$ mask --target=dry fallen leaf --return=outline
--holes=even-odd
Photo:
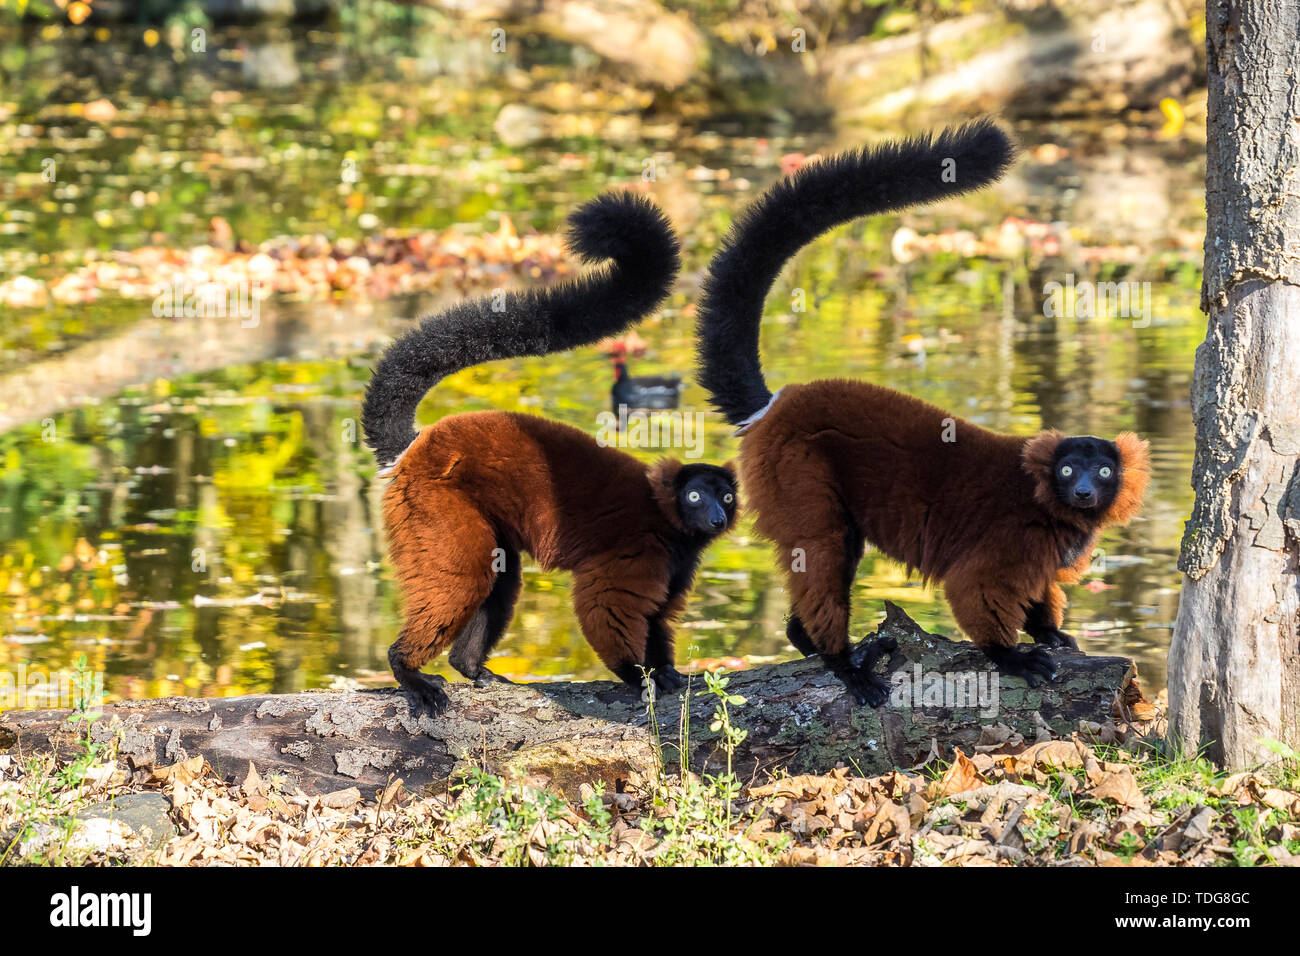
[[[1265,805],[1293,816],[1300,816],[1300,794],[1272,787],[1264,787],[1256,789],[1259,801]]]
[[[1079,744],[1072,740],[1052,740],[1034,744],[1013,759],[1011,769],[1018,774],[1026,775],[1037,769],[1048,770],[1071,770],[1084,768],[1085,757]]]
[[[1096,852],[1096,859],[1099,864],[1106,867],[1147,867],[1152,865],[1150,861],[1139,855],[1126,859],[1109,851],[1099,848]]]
[[[1110,802],[1127,807],[1141,809],[1147,807],[1147,801],[1130,769],[1122,766],[1120,769],[1106,772],[1100,781],[1091,788],[1089,793],[1093,798]]]
[[[955,749],[953,762],[938,781],[932,785],[927,792],[927,798],[933,802],[955,793],[971,790],[985,782],[975,765],[960,749]]]
[[[361,802],[362,797],[358,788],[350,787],[323,795],[321,799],[322,806],[333,809],[344,810],[350,810]]]
[[[873,817],[863,839],[868,845],[890,839],[907,840],[912,826],[908,810],[893,801],[885,801],[879,807]]]
[[[1004,751],[1022,745],[1024,741],[1023,736],[1006,725],[1000,722],[991,726],[985,725],[981,731],[981,737],[974,747],[975,752],[988,753]]]
[[[619,844],[628,847],[639,854],[649,853],[658,844],[654,837],[642,830],[636,828],[628,827],[619,834],[618,839]]]
[[[202,755],[198,755],[165,767],[151,769],[151,780],[159,785],[178,784],[186,785],[192,783],[210,769]]]

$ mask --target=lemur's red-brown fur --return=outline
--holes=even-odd
[[[652,468],[576,429],[533,416],[501,412],[475,412],[447,417],[417,433],[414,416],[426,393],[448,374],[485,362],[526,355],[549,355],[619,334],[658,307],[673,286],[681,260],[670,222],[654,204],[631,193],[610,193],[587,202],[570,217],[569,248],[597,268],[558,285],[461,302],[423,320],[384,351],[367,389],[361,418],[383,475],[392,477],[383,499],[391,555],[405,598],[405,624],[388,653],[395,677],[421,708],[438,713],[450,702],[438,679],[419,670],[448,646],[450,664],[476,682],[501,678],[483,666],[511,620],[522,583],[520,551],[528,551],[544,569],[573,571],[572,598],[584,635],[606,664],[623,680],[640,688],[646,670],[659,690],[675,691],[685,682],[673,667],[672,620],[680,611],[703,549],[734,522],[736,480],[731,468],[665,461]]]
[[[849,598],[855,570],[866,542],[944,586],[957,622],[1002,673],[1022,676],[1031,683],[1058,673],[1048,648],[1078,646],[1060,627],[1065,600],[1058,583],[1080,576],[1102,527],[1129,521],[1140,503],[1149,470],[1146,445],[1128,434],[1113,442],[1087,435],[1067,437],[1051,431],[1029,438],[993,433],[910,396],[866,382],[831,380],[786,386],[774,396],[765,383],[759,347],[764,302],[786,262],[817,236],[853,219],[939,200],[983,188],[997,180],[1016,156],[1010,136],[989,119],[838,154],[777,181],[738,216],[706,271],[697,312],[699,379],[730,423],[741,426],[741,478],[758,530],[777,544],[793,601],[786,636],[804,655],[819,654],[859,701],[879,706],[888,697],[888,683],[871,672],[870,663],[889,649],[887,637],[871,642],[864,655],[848,648]],[[1016,646],[1021,628],[1034,640],[1034,647]]]
[[[681,524],[674,484],[684,465],[672,459],[649,466],[575,428],[531,415],[490,411],[453,415],[423,429],[396,465],[383,500],[390,554],[405,597],[405,623],[394,650],[395,662],[417,671],[465,632],[490,595],[495,613],[508,622],[520,590],[519,551],[527,551],[544,570],[573,571],[572,601],[584,635],[609,669],[622,676],[647,661],[647,642],[652,630],[671,647],[671,623],[684,605],[684,589],[672,580],[680,568],[672,539],[695,535]]]
[[[849,590],[865,541],[932,581],[941,581],[958,624],[978,647],[1012,647],[1032,605],[1042,604],[1046,622],[1059,630],[1066,601],[1058,582],[1071,584],[1085,571],[1102,527],[1127,523],[1138,510],[1149,476],[1148,444],[1127,432],[1114,441],[1120,452],[1120,488],[1112,504],[1101,513],[1068,508],[1059,502],[1050,485],[1054,450],[1066,436],[1050,430],[1029,438],[991,432],[914,397],[874,384],[844,379],[785,386],[764,416],[744,431],[739,461],[741,482],[758,531],[775,542],[787,579],[793,611],[821,653],[841,654],[848,645]]]

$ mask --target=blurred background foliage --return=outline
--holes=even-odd
[[[992,428],[1028,433],[1042,425],[1106,435],[1131,427],[1153,441],[1157,477],[1141,520],[1105,539],[1095,575],[1071,593],[1070,623],[1088,651],[1130,654],[1158,688],[1177,598],[1176,550],[1190,502],[1192,431],[1186,392],[1204,321],[1197,309],[1203,224],[1203,105],[1195,13],[1164,23],[1163,43],[1138,62],[1112,34],[1106,69],[1095,69],[1092,31],[1080,32],[1073,70],[1093,77],[1055,90],[1039,71],[1062,65],[1056,42],[1082,22],[1155,24],[1154,5],[949,2],[667,3],[655,10],[704,36],[705,56],[682,82],[655,81],[636,61],[509,19],[502,52],[492,50],[492,21],[430,7],[372,2],[294,7],[233,23],[219,3],[0,3],[0,25],[0,412],[13,424],[0,438],[0,662],[65,667],[84,651],[117,697],[288,691],[349,679],[382,683],[401,610],[384,557],[374,467],[358,436],[358,402],[376,354],[406,323],[462,294],[555,278],[569,267],[542,241],[577,203],[615,185],[647,190],[673,217],[687,250],[686,270],[666,310],[638,329],[647,346],[631,372],[692,374],[692,303],[701,270],[737,208],[805,156],[994,109],[1017,131],[1026,153],[1008,181],[981,196],[846,227],[803,252],[771,295],[763,345],[773,384],[835,374],[862,377],[911,392]],[[446,255],[446,286],[374,292],[386,260],[376,253],[364,285],[312,280],[264,302],[259,325],[161,317],[121,279],[141,249],[220,272],[262,252],[317,245],[339,271],[370,241],[393,243],[421,232]],[[783,658],[785,599],[768,548],[745,527],[710,550],[678,639],[685,661]],[[476,408],[543,413],[595,433],[613,381],[608,357],[595,349],[468,370],[447,380],[424,402],[421,421]],[[516,678],[606,677],[568,610],[566,577],[529,570],[518,614],[492,668]],[[933,630],[953,630],[942,596],[907,580],[899,566],[868,553],[855,586],[854,633],[870,631],[888,597]],[[1112,312],[1081,318],[1045,314],[1044,286],[1076,280],[1151,283],[1150,321]],[[705,414],[704,460],[726,461],[737,446],[691,382],[683,406]],[[1017,50],[1024,70],[988,84],[969,65],[996,50]],[[805,29],[812,60],[789,51],[792,29]],[[634,449],[645,460],[682,449]]]

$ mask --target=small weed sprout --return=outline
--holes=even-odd
[[[68,859],[68,846],[77,824],[74,812],[84,800],[86,782],[95,766],[115,758],[115,749],[92,741],[91,727],[103,713],[92,709],[91,681],[87,658],[83,652],[74,663],[74,687],[73,710],[67,721],[78,727],[78,749],[65,763],[51,753],[32,756],[24,764],[24,777],[35,785],[15,795],[15,804],[20,819],[7,846],[0,853],[0,866],[6,865],[14,852],[24,841],[37,834],[36,823],[49,822],[59,830],[60,840],[47,843],[48,850],[22,862],[68,865],[78,862]]]
[[[722,734],[723,744],[726,755],[726,773],[712,779],[726,805],[728,825],[730,825],[732,803],[740,794],[742,789],[733,771],[733,760],[736,749],[746,739],[748,732],[733,725],[731,721],[729,707],[743,707],[747,701],[742,695],[728,693],[726,689],[731,679],[723,676],[724,672],[714,673],[705,671],[706,687],[718,700],[710,727],[711,732]]]

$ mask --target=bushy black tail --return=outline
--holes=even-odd
[[[699,382],[711,393],[711,403],[737,425],[767,404],[771,397],[763,378],[759,353],[759,334],[764,301],[786,261],[802,247],[833,227],[861,217],[939,200],[985,186],[997,180],[1011,164],[1016,150],[1006,134],[990,120],[982,120],[939,132],[850,151],[813,164],[774,184],[738,217],[713,258],[704,281],[697,320]]]
[[[365,397],[362,418],[367,443],[374,451],[383,471],[392,465],[415,437],[414,417],[422,397],[447,374],[492,360],[563,351],[616,334],[654,310],[669,294],[679,269],[679,247],[669,221],[652,201],[631,193],[615,192],[600,196],[577,209],[569,218],[567,246],[589,265],[612,259],[607,267],[551,287],[468,301],[428,318],[391,345],[377,364]]]

